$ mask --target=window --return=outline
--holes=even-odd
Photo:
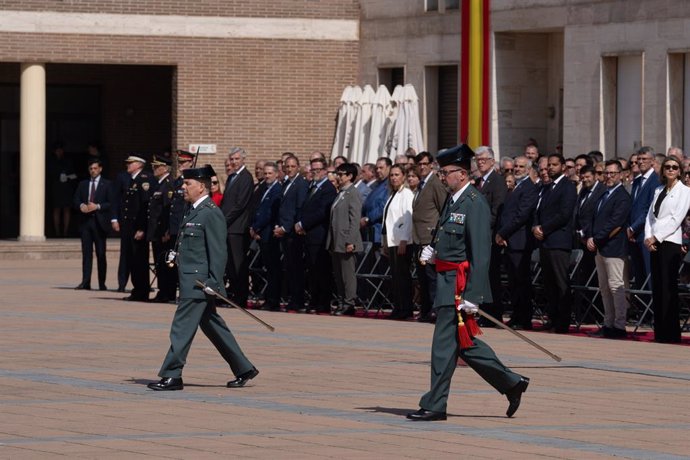
[[[388,68],[379,68],[379,85],[385,85],[388,89],[391,94],[396,86],[400,85],[404,86],[405,82],[404,73],[404,67],[392,67]]]

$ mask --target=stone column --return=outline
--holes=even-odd
[[[19,241],[45,241],[45,182],[46,104],[46,87],[45,68],[44,64],[34,63],[21,63],[20,114],[20,218]]]

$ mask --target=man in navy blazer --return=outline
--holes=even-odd
[[[275,163],[265,162],[264,167],[263,194],[259,197],[256,209],[250,227],[250,237],[259,243],[262,262],[267,271],[267,283],[265,293],[265,302],[262,308],[266,310],[278,311],[280,306],[281,280],[281,267],[280,260],[281,254],[279,240],[273,236],[273,230],[278,221],[278,216],[282,191],[282,186],[278,180],[279,175],[282,174]]]
[[[274,227],[273,233],[276,238],[280,239],[284,260],[284,267],[286,271],[287,281],[290,298],[287,309],[298,310],[304,308],[304,237],[294,232],[294,227],[299,219],[300,212],[308,193],[308,182],[299,174],[300,168],[299,161],[293,153],[288,156],[286,154],[283,166],[288,176],[283,184],[279,211],[278,222]]]
[[[641,288],[650,272],[650,255],[644,244],[644,232],[645,220],[654,195],[654,191],[660,184],[659,178],[653,167],[655,155],[653,147],[641,147],[637,154],[637,159],[640,171],[640,175],[633,180],[632,191],[632,204],[627,232],[633,274],[636,288]]]
[[[539,187],[530,180],[531,161],[526,156],[519,156],[514,161],[514,174],[516,181],[515,189],[507,194],[502,211],[498,218],[496,226],[495,244],[505,249],[508,276],[513,312],[508,324],[515,329],[532,329],[532,318],[533,312],[530,273],[531,254],[534,248],[534,239],[531,232],[533,215],[539,196]]]
[[[594,218],[586,232],[586,244],[589,251],[596,252],[595,260],[600,291],[605,312],[603,328],[599,331],[599,335],[608,338],[622,338],[626,336],[626,319],[629,303],[626,294],[629,279],[627,267],[628,245],[626,235],[623,231],[627,223],[631,207],[631,197],[622,185],[621,180],[622,166],[618,160],[610,160],[605,163],[605,179],[606,191],[598,201],[595,210]]]
[[[107,270],[106,247],[107,234],[111,226],[112,205],[114,201],[114,190],[110,181],[101,176],[103,166],[100,159],[95,159],[89,164],[88,168],[90,179],[84,180],[79,184],[73,200],[74,206],[82,213],[83,219],[80,226],[80,231],[82,247],[82,281],[75,289],[90,289],[92,268],[93,248],[95,247],[97,262],[99,290],[107,290],[105,283]]]
[[[247,230],[250,218],[251,207],[250,202],[254,189],[253,177],[246,167],[245,162],[247,153],[242,147],[232,147],[225,164],[228,176],[220,208],[225,216],[227,229],[227,244],[228,256],[225,276],[229,285],[229,293],[240,306],[246,306],[248,294],[248,262],[247,254],[249,246],[249,236]]]
[[[389,157],[381,157],[376,162],[376,171],[377,185],[369,194],[362,206],[362,217],[360,223],[363,233],[363,239],[366,241],[372,241],[375,247],[380,247],[381,243],[381,234],[384,208],[389,196],[388,177],[392,163]]]
[[[330,223],[330,208],[338,193],[335,187],[328,179],[326,160],[319,158],[310,160],[310,164],[313,180],[309,187],[308,193],[300,212],[300,220],[295,225],[295,232],[305,238],[306,263],[308,274],[308,290],[310,294],[310,304],[309,311],[315,313],[321,312],[323,313],[330,312],[330,304],[334,290],[334,283],[331,271],[331,259],[325,245]],[[307,308],[301,308],[299,312],[306,312]]]
[[[550,185],[546,185],[536,211],[532,231],[534,236],[540,245],[540,260],[543,276],[544,288],[548,304],[547,308],[550,324],[546,326],[558,333],[568,333],[571,318],[572,298],[570,287],[569,271],[573,237],[573,213],[577,198],[576,186],[564,176],[565,160],[561,154],[550,154],[547,161],[548,175],[552,181]]]

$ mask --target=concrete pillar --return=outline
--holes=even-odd
[[[44,64],[32,63],[21,63],[20,114],[20,222],[19,241],[45,241],[45,177],[46,109],[46,89],[45,68]]]

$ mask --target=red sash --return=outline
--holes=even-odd
[[[435,264],[437,273],[456,271],[455,304],[458,316],[458,336],[461,349],[466,349],[473,346],[472,338],[482,333],[473,315],[464,314],[458,307],[462,302],[462,294],[465,289],[470,265],[468,261],[458,262],[453,262],[436,259]]]

